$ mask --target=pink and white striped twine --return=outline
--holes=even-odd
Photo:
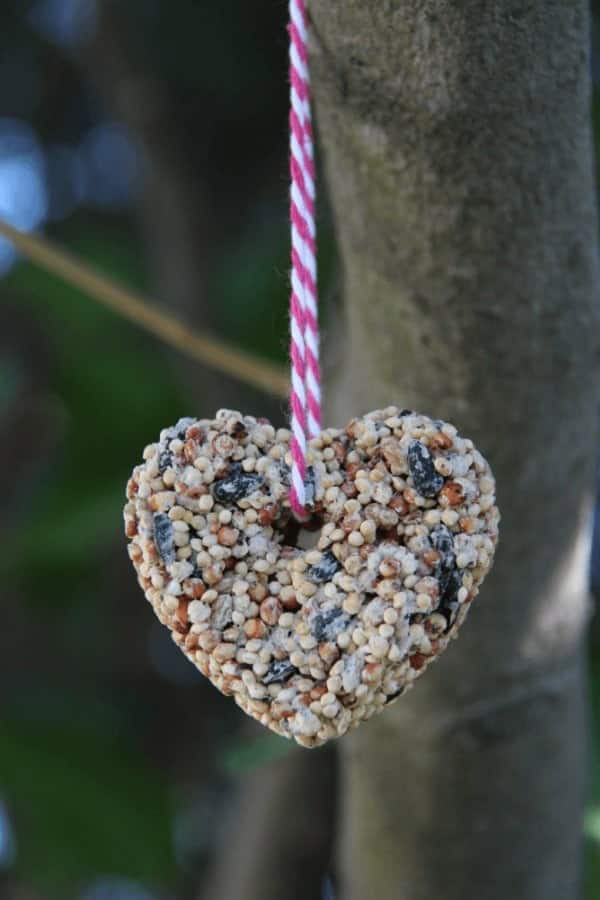
[[[321,403],[316,273],[315,179],[307,43],[307,20],[305,0],[289,0],[290,70],[290,88],[291,268],[290,324],[291,389],[290,398],[292,435],[290,444],[292,457],[290,503],[293,511],[298,518],[305,518],[307,464],[306,459],[307,441],[321,431]]]

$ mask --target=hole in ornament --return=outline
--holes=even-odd
[[[300,529],[295,546],[305,551],[316,548],[320,535],[320,523],[319,528],[311,531],[304,528]]]
[[[319,539],[323,523],[322,519],[319,515],[313,514],[307,521],[301,523],[292,517],[285,524],[282,529],[283,541],[285,545],[306,551],[316,547]]]

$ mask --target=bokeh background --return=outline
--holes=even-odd
[[[249,781],[290,754],[307,755],[252,724],[183,660],[141,596],[127,558],[121,524],[124,484],[144,445],[181,415],[209,416],[223,404],[283,422],[285,406],[192,362],[67,284],[18,257],[10,245],[0,239],[0,463],[1,481],[0,531],[2,703],[0,718],[0,894],[8,900],[181,900],[206,897],[234,833],[240,794]],[[157,298],[175,315],[270,360],[285,364],[287,336],[287,45],[285,0],[126,0],[3,0],[0,12],[0,217],[25,231],[41,231],[125,285]],[[585,824],[587,900],[600,897],[600,629],[593,625],[591,644],[591,779]],[[319,212],[320,265],[325,325],[336,315],[339,276],[330,221],[324,201]],[[596,536],[591,586],[600,586],[600,537]],[[333,897],[332,879],[325,873],[319,891],[323,898]],[[600,95],[594,95],[595,133],[600,135]],[[594,54],[594,78],[600,85],[600,56]],[[313,765],[323,765],[322,751],[312,751]]]

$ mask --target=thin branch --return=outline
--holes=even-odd
[[[13,243],[20,252],[31,261],[44,268],[136,324],[152,333],[160,339],[204,364],[262,390],[278,398],[286,398],[288,393],[288,377],[282,367],[256,358],[211,335],[199,333],[148,301],[139,294],[127,290],[104,275],[100,274],[68,252],[55,246],[45,238],[23,233],[0,219],[0,234]]]

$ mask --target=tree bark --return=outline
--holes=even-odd
[[[230,826],[224,834],[224,841],[198,896],[203,899],[226,898],[238,900],[321,900],[325,876],[330,866],[334,828],[333,815],[336,774],[336,755],[333,747],[329,746],[311,754],[293,748],[284,758],[260,767],[245,776],[239,789],[235,811],[230,816]]]
[[[326,170],[345,275],[346,357],[330,390],[329,423],[340,425],[353,415],[394,402],[449,419],[475,440],[495,468],[503,522],[496,566],[458,641],[407,698],[342,742],[340,893],[342,900],[466,900],[572,900],[579,895],[581,813],[585,771],[582,636],[588,615],[587,569],[596,440],[599,311],[593,289],[598,277],[595,200],[589,117],[588,5],[554,0],[463,0],[311,0],[311,61]]]

